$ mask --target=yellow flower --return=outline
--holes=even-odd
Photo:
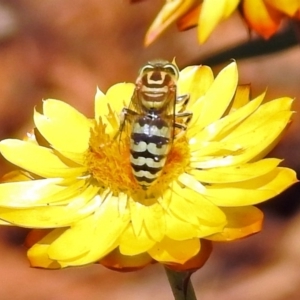
[[[232,13],[238,9],[244,19],[249,27],[265,38],[268,38],[277,31],[283,18],[288,17],[298,19],[300,18],[300,2],[297,0],[221,0],[217,1],[207,0],[167,0],[147,32],[145,39],[145,46],[150,44],[171,24],[176,21],[180,30],[185,30],[198,25],[198,38],[201,43],[205,42],[211,33],[221,21],[229,17]]]
[[[159,262],[178,270],[199,268],[209,256],[211,249],[211,241],[229,241],[241,238],[260,231],[263,217],[262,212],[253,205],[274,197],[297,181],[295,172],[290,169],[279,167],[280,160],[273,158],[262,159],[277,143],[290,120],[292,99],[285,97],[263,103],[264,94],[250,101],[248,86],[238,86],[238,75],[236,63],[232,62],[214,78],[211,69],[206,66],[190,66],[181,71],[178,86],[178,95],[191,94],[187,109],[194,114],[186,132],[174,141],[162,174],[149,190],[143,190],[134,179],[129,163],[129,143],[127,134],[123,132],[120,138],[115,138],[119,128],[119,114],[123,106],[129,104],[135,84],[122,83],[112,86],[105,94],[98,90],[95,99],[95,115],[93,119],[89,119],[64,102],[50,99],[43,102],[43,112],[34,111],[35,130],[24,140],[8,139],[0,142],[0,151],[6,159],[21,169],[3,177],[0,186],[0,224],[32,228],[26,242],[29,247],[28,256],[32,266],[48,268],[61,268],[99,262],[110,268],[120,270],[134,270],[153,262]]]

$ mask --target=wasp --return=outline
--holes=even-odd
[[[174,139],[176,138],[175,129],[178,128],[180,132],[185,130],[188,123],[192,116],[192,112],[184,111],[189,99],[189,94],[177,96],[177,88],[176,86],[179,75],[179,71],[176,65],[167,61],[161,60],[155,60],[149,62],[140,69],[139,73],[129,107],[124,107],[121,114],[122,121],[120,127],[120,132],[122,132],[124,125],[129,124],[130,146],[130,161],[133,174],[139,185],[146,191],[160,176],[164,167]],[[176,113],[175,109],[177,104],[182,104],[180,110]],[[184,121],[178,123],[178,118]]]

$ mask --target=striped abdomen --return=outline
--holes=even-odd
[[[153,184],[155,180],[159,177],[165,164],[169,152],[171,147],[172,137],[172,131],[173,129],[168,122],[158,117],[154,119],[147,117],[139,117],[132,123],[131,142],[130,148],[131,152],[131,157],[130,157],[133,173],[136,179],[143,189],[146,189]]]

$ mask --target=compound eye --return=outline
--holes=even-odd
[[[174,65],[172,64],[167,64],[169,65],[165,65],[164,68],[165,72],[171,75],[172,76],[174,76],[177,80],[179,77],[179,72],[178,68]]]
[[[146,74],[147,73],[153,71],[154,68],[152,66],[148,65],[145,66],[141,68],[139,74],[140,72],[140,75]]]

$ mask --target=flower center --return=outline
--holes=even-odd
[[[158,179],[146,190],[141,187],[133,175],[132,168],[130,162],[130,136],[125,132],[118,136],[116,132],[110,134],[106,133],[106,126],[100,118],[99,123],[96,123],[91,133],[89,144],[90,146],[86,156],[86,161],[89,172],[102,188],[108,188],[115,194],[124,192],[137,201],[142,201],[139,199],[154,199],[161,195],[171,182],[176,179],[179,175],[183,173],[189,162],[190,155],[188,145],[185,136],[175,139],[162,172]]]

